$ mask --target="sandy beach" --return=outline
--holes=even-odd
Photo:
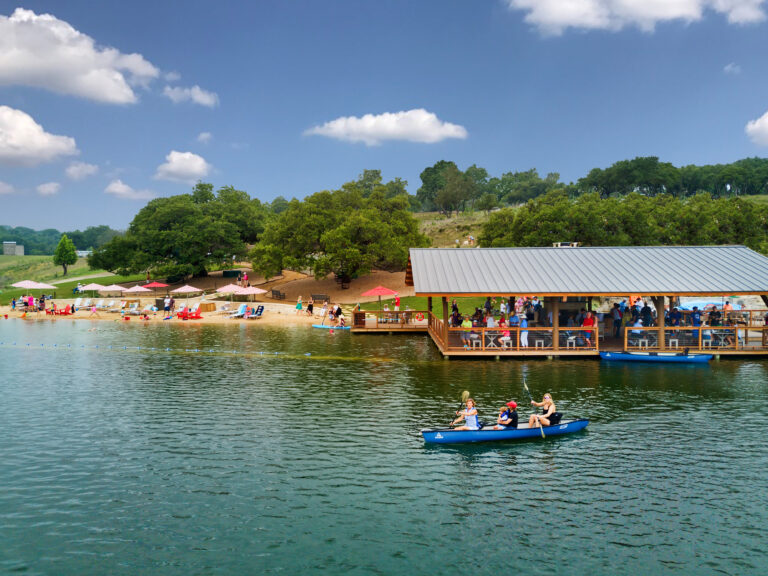
[[[162,310],[148,314],[148,321],[137,315],[122,315],[118,312],[99,310],[93,315],[90,309],[81,308],[72,316],[49,315],[41,312],[24,314],[18,310],[14,311],[8,305],[0,306],[0,319],[23,319],[29,321],[73,321],[120,322],[137,324],[161,322],[179,324],[191,324],[195,323],[212,324],[287,325],[310,326],[322,321],[322,302],[315,302],[313,317],[306,314],[306,305],[312,294],[323,294],[328,296],[331,304],[340,303],[345,313],[347,324],[351,323],[351,311],[355,304],[376,300],[376,298],[362,298],[361,293],[379,285],[395,290],[402,296],[413,296],[413,287],[405,286],[403,272],[392,273],[383,271],[377,271],[353,281],[348,289],[342,289],[333,277],[318,281],[306,275],[286,270],[281,277],[267,281],[257,277],[250,284],[268,291],[247,304],[251,307],[265,306],[261,317],[257,319],[233,318],[229,315],[236,311],[239,305],[247,302],[230,301],[228,297],[210,294],[202,298],[198,296],[189,298],[188,303],[193,306],[201,301],[215,304],[218,311],[202,312],[202,318],[194,320],[182,320],[174,315],[170,320],[165,320]],[[222,279],[221,273],[214,273],[207,277],[192,279],[188,283],[206,290],[212,290],[227,283],[229,279]],[[140,309],[155,302],[153,297],[136,298],[124,295],[122,300],[140,301]],[[55,298],[57,308],[62,309],[74,303],[75,298]],[[116,294],[93,297],[93,302],[114,300],[118,302],[122,299]],[[272,288],[285,293],[285,300],[275,300],[270,297]],[[175,298],[177,311],[187,303],[187,297],[180,296]],[[302,313],[296,314],[296,300],[302,296]],[[169,286],[169,291],[183,284]],[[165,291],[158,291],[158,297],[165,295]]]

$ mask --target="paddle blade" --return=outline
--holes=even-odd
[[[462,392],[461,400],[463,404],[470,396],[470,392],[466,390]]]

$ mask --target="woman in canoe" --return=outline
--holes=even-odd
[[[463,419],[465,421],[465,425],[453,429],[458,430],[479,430],[479,424],[477,416],[478,412],[473,399],[469,397],[466,402],[466,408],[458,413],[458,417],[452,422],[451,426],[454,426]]]
[[[542,402],[531,401],[532,405],[542,408],[542,414],[532,414],[529,419],[529,428],[547,426],[551,424],[552,417],[556,412],[556,407],[552,399],[552,395],[548,393],[543,396]]]

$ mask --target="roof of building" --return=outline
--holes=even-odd
[[[644,294],[649,295],[768,294],[768,258],[744,246],[655,246],[647,247],[509,248],[444,249],[411,249],[406,279],[411,281],[417,295],[613,295]]]

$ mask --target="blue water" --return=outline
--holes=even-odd
[[[297,328],[278,329],[261,326],[161,325],[140,326],[101,322],[32,322],[0,320],[0,573],[47,574],[495,574],[521,571],[530,574],[768,574],[764,531],[768,526],[768,457],[762,424],[768,412],[767,362],[750,360],[724,360],[705,367],[605,364],[594,361],[444,361],[424,336],[365,336]],[[591,418],[588,431],[574,436],[519,443],[428,447],[422,441],[419,428],[447,423],[464,389],[471,391],[484,418],[493,418],[502,403],[515,398],[527,415],[523,375],[535,396],[550,391],[562,413]]]

